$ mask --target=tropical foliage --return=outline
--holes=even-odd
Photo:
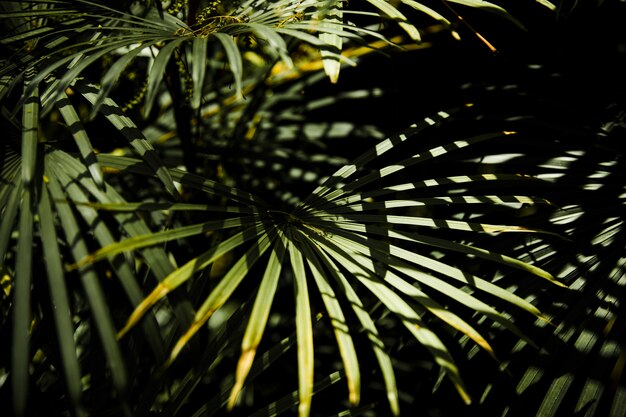
[[[624,182],[619,140],[626,122],[618,104],[596,114],[567,100],[567,81],[542,90],[520,80],[546,81],[551,75],[540,65],[518,65],[511,80],[484,75],[485,84],[453,85],[455,100],[441,91],[428,98],[388,88],[390,62],[405,64],[399,88],[414,88],[414,73],[429,52],[468,42],[494,54],[499,44],[476,27],[473,19],[521,33],[540,19],[565,19],[577,13],[577,7],[541,1],[512,5],[473,0],[433,2],[370,0],[110,1],[25,0],[0,2],[1,33],[0,100],[3,136],[0,143],[0,258],[2,271],[0,393],[16,415],[250,415],[412,415],[442,411],[494,415],[625,415],[623,335],[624,247]],[[590,363],[570,367],[581,356]]]

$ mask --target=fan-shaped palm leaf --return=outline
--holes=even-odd
[[[169,209],[183,210],[203,208],[227,216],[221,226],[219,221],[171,231],[160,232],[120,242],[82,260],[81,264],[193,234],[215,227],[236,227],[231,237],[190,261],[164,279],[137,308],[120,334],[128,332],[152,306],[165,296],[219,259],[221,255],[238,247],[247,248],[198,309],[193,324],[179,340],[170,355],[169,364],[174,361],[188,342],[206,322],[233,294],[256,264],[266,259],[265,252],[270,253],[260,285],[254,310],[248,325],[230,404],[242,386],[263,332],[271,304],[281,280],[283,259],[289,256],[295,281],[299,287],[312,279],[321,291],[330,286],[346,296],[363,326],[370,329],[369,336],[382,368],[393,410],[397,413],[396,390],[386,354],[381,350],[381,343],[358,298],[359,287],[366,288],[400,319],[410,333],[428,349],[454,383],[463,397],[469,401],[461,376],[447,347],[428,324],[433,316],[469,337],[493,355],[489,342],[470,323],[448,308],[458,304],[487,317],[530,342],[511,320],[481,298],[483,294],[496,297],[506,304],[512,304],[540,318],[542,314],[530,303],[486,280],[439,261],[426,251],[419,253],[407,243],[424,242],[445,251],[472,253],[556,282],[546,271],[488,251],[426,237],[422,241],[413,228],[434,227],[442,230],[496,233],[511,231],[535,232],[518,226],[472,223],[459,220],[425,218],[407,213],[397,215],[383,214],[371,215],[361,214],[364,209],[402,210],[412,205],[438,205],[443,201],[450,205],[501,204],[510,202],[539,204],[543,202],[529,197],[464,197],[449,199],[419,199],[419,186],[400,185],[398,189],[412,189],[414,197],[394,203],[394,182],[386,182],[388,178],[403,178],[396,174],[413,166],[486,141],[504,140],[508,132],[499,132],[455,142],[417,153],[413,157],[378,168],[367,168],[368,164],[381,160],[384,154],[411,145],[411,139],[427,128],[448,117],[449,113],[443,112],[383,142],[334,174],[290,213],[270,209],[251,195],[244,198],[257,207],[252,217],[231,218],[244,210],[222,207],[170,205]],[[356,357],[349,338],[343,335],[341,322],[336,322],[335,328],[347,374],[351,400],[357,403],[359,396],[360,375],[354,365]],[[308,362],[307,322],[300,313],[296,326],[301,326],[300,357],[304,364]],[[102,156],[100,163],[139,171],[138,161]],[[192,175],[171,171],[173,177],[183,185],[196,187],[201,180]],[[468,185],[497,182],[497,177],[462,178]],[[340,306],[327,299],[325,303],[331,316],[341,320]],[[300,369],[302,389],[311,378],[311,369],[306,365]],[[301,414],[308,414],[307,398],[301,396]],[[228,194],[231,200],[241,201],[241,194],[232,189]],[[421,183],[435,188],[445,181],[427,180]],[[369,203],[368,188],[381,200]],[[99,209],[128,210],[122,206],[99,206]],[[214,193],[213,184],[205,182],[208,193]],[[514,176],[515,181],[526,181],[523,176]],[[380,192],[379,182],[386,184],[384,192]],[[309,310],[297,301],[297,309]]]

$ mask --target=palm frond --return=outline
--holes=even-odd
[[[312,278],[320,289],[327,286],[328,274],[335,277],[331,286],[343,286],[342,294],[348,294],[347,286],[362,286],[398,317],[410,333],[429,350],[451,379],[465,401],[471,401],[452,355],[443,341],[429,327],[430,320],[435,317],[467,336],[493,356],[494,352],[486,338],[471,323],[449,310],[455,303],[491,319],[528,343],[533,343],[511,320],[482,298],[484,294],[544,319],[537,308],[517,295],[486,280],[438,260],[426,251],[417,251],[406,244],[420,242],[419,235],[411,231],[414,227],[491,234],[523,229],[518,226],[485,224],[448,219],[439,221],[406,212],[401,215],[373,215],[361,214],[363,208],[372,203],[372,210],[409,210],[415,204],[437,207],[442,202],[436,198],[424,199],[419,197],[420,187],[413,187],[415,201],[404,195],[401,205],[392,192],[381,193],[381,205],[364,199],[368,189],[379,190],[381,181],[393,188],[390,178],[402,179],[400,171],[488,141],[500,140],[508,135],[501,133],[487,134],[437,147],[385,167],[368,170],[366,165],[383,158],[385,153],[411,146],[412,139],[437,122],[428,117],[422,124],[383,142],[333,175],[290,213],[256,206],[254,217],[235,217],[229,220],[206,223],[120,242],[81,260],[88,263],[121,252],[200,233],[208,228],[233,227],[234,234],[200,256],[192,259],[161,282],[137,308],[119,335],[127,333],[153,305],[175,289],[237,247],[247,248],[245,253],[228,271],[198,309],[193,324],[177,342],[170,355],[170,365],[182,353],[182,349],[206,322],[233,294],[256,264],[265,260],[266,266],[255,305],[244,341],[235,384],[229,402],[232,406],[250,368],[274,298],[281,282],[283,258],[289,257],[296,282],[304,283]],[[550,273],[493,252],[425,237],[424,241],[441,249],[474,254],[532,273],[557,283]],[[448,206],[462,206],[469,210],[477,202],[494,205],[543,203],[541,199],[496,197],[471,198],[461,196],[444,200]],[[338,339],[343,346],[342,357],[349,373],[350,395],[353,401],[358,401],[359,375],[351,365],[355,359],[349,339],[338,334]],[[376,353],[383,368],[392,408],[397,410],[395,386],[387,364],[388,359],[381,350]],[[353,307],[362,324],[372,330],[371,343],[378,344],[372,321],[367,321],[359,309],[356,292],[350,291]],[[207,210],[216,210],[230,216],[242,216],[242,210],[205,206]],[[326,304],[330,315],[341,317],[336,304],[327,299]],[[476,177],[476,185],[495,184],[496,179]],[[236,200],[242,193],[231,190],[223,195]],[[298,331],[306,333],[307,322],[300,318],[295,327],[304,326]],[[303,340],[299,346],[300,355],[310,355]],[[301,398],[303,416],[308,412],[307,398]],[[201,206],[172,206],[182,210],[198,210]],[[193,176],[176,178],[184,187]],[[101,158],[101,163],[115,162],[120,166],[117,158]],[[426,180],[422,182],[436,188],[437,180]],[[301,378],[312,378],[305,367]],[[99,206],[118,211],[121,206]],[[514,176],[516,180],[523,181],[524,177]],[[269,260],[263,254],[269,251]]]

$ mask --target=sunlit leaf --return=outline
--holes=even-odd
[[[261,280],[259,288],[241,346],[241,355],[238,362],[235,379],[235,383],[231,391],[227,407],[232,409],[241,390],[255,358],[257,349],[265,330],[281,272],[283,260],[286,250],[284,237],[281,234],[280,239],[275,239],[275,243],[271,251],[270,258],[267,264],[264,275]],[[303,406],[300,410],[300,416],[307,416],[309,405],[305,402]],[[306,348],[298,343],[298,351]],[[306,398],[300,396],[309,402],[311,398]],[[302,341],[300,334],[297,340]],[[306,367],[301,371],[306,373]],[[307,396],[307,391],[302,394]]]
[[[371,4],[382,12],[388,17],[393,20],[398,22],[398,23],[407,33],[413,40],[417,41],[421,41],[421,36],[419,32],[415,26],[409,22],[407,18],[391,4],[383,0],[366,0]]]
[[[314,351],[313,334],[308,286],[302,254],[295,245],[295,241],[288,245],[290,261],[294,275],[294,287],[296,302],[296,326],[298,345],[298,367],[299,417],[306,417],[310,414],[311,400],[313,391],[314,371]]]
[[[270,246],[276,238],[276,230],[270,229],[259,236],[257,241],[232,267],[203,303],[196,313],[195,319],[191,327],[187,330],[185,334],[179,338],[170,355],[169,363],[173,362],[179,354],[182,349],[195,334],[199,329],[212,315],[216,311],[226,302],[245,277],[250,269]],[[249,371],[253,355],[250,355],[251,350],[242,350],[242,355],[239,362],[241,369],[237,381],[245,380],[245,374]],[[258,328],[253,327],[249,324],[248,328],[252,329],[248,338],[258,336]],[[234,401],[233,396],[238,394],[237,384],[233,388],[229,402]],[[259,323],[252,322],[252,326]],[[271,285],[271,281],[267,285]]]
[[[333,327],[339,350],[344,366],[349,392],[349,399],[352,404],[358,404],[360,400],[360,375],[359,364],[353,340],[351,336],[349,327],[339,302],[333,289],[323,271],[322,265],[309,244],[302,244],[301,249],[305,255],[310,270],[320,293]]]
[[[339,59],[342,49],[342,34],[323,32],[323,28],[328,25],[328,21],[342,23],[343,18],[342,5],[342,1],[338,0],[336,1],[321,3],[318,10],[320,22],[319,25],[321,30],[319,36],[320,40],[325,44],[320,50],[323,62],[324,69],[327,75],[330,79],[332,83],[336,83],[338,79],[341,65]],[[342,26],[338,25],[340,31]]]

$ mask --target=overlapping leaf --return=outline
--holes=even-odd
[[[172,205],[166,207],[178,210],[210,210],[228,217],[224,220],[124,240],[82,260],[80,264],[93,262],[102,258],[218,228],[233,228],[229,238],[169,274],[136,309],[121,334],[127,333],[158,301],[214,263],[224,254],[240,248],[245,251],[220,281],[198,309],[193,323],[172,349],[168,363],[173,363],[186,345],[206,322],[231,296],[258,263],[265,263],[255,310],[258,314],[251,314],[230,402],[232,406],[254,359],[256,347],[263,335],[271,305],[285,274],[282,270],[292,270],[299,289],[296,295],[297,319],[299,345],[301,389],[305,392],[311,379],[309,323],[305,317],[309,309],[302,298],[303,285],[321,290],[329,316],[334,318],[334,327],[344,364],[352,403],[358,403],[361,382],[357,364],[358,358],[347,329],[341,325],[344,307],[353,309],[369,336],[383,373],[392,410],[398,413],[397,390],[388,357],[377,336],[376,325],[369,317],[357,295],[364,288],[371,292],[366,299],[378,299],[399,318],[409,332],[431,352],[467,402],[470,398],[454,359],[445,344],[429,326],[431,320],[438,319],[465,335],[494,356],[493,350],[487,339],[466,319],[454,312],[454,306],[459,305],[485,316],[532,344],[510,317],[504,315],[486,300],[494,296],[504,303],[516,306],[541,319],[542,315],[532,304],[493,283],[434,258],[428,248],[417,252],[406,245],[419,242],[447,251],[477,255],[545,279],[546,285],[558,282],[548,272],[506,256],[440,239],[425,237],[420,240],[420,228],[491,234],[511,231],[540,232],[513,225],[484,224],[448,219],[434,219],[405,213],[394,215],[383,213],[393,210],[404,210],[415,204],[424,206],[439,205],[442,200],[420,198],[420,186],[403,186],[401,172],[415,166],[488,141],[504,140],[511,132],[495,132],[420,151],[411,157],[379,168],[369,167],[390,152],[413,147],[413,139],[448,117],[449,111],[438,114],[383,142],[334,174],[290,213],[270,208],[251,195],[247,199],[255,208],[252,217],[238,217],[246,211],[227,207]],[[485,204],[545,204],[542,200],[524,196],[508,197],[481,197],[469,195],[443,199],[448,205],[465,207],[467,211],[478,202]],[[400,179],[399,188],[411,188],[411,194],[398,201],[393,193],[392,178]],[[474,176],[467,186],[497,184],[498,177]],[[193,176],[172,176],[184,186],[198,187]],[[352,301],[345,306],[328,298],[331,291]],[[302,394],[300,415],[308,415],[308,394]],[[128,160],[127,167],[141,172],[141,164]],[[222,195],[237,200],[241,194],[232,190]],[[99,209],[120,210],[123,206],[99,205]],[[426,179],[422,183],[437,188],[437,180]],[[381,192],[377,183],[386,182],[388,192]],[[101,157],[100,162],[106,165],[115,158]],[[362,214],[364,210],[378,210],[381,214]],[[522,175],[503,178],[526,181]],[[368,194],[377,195],[374,202]],[[206,188],[212,194],[216,189]]]

